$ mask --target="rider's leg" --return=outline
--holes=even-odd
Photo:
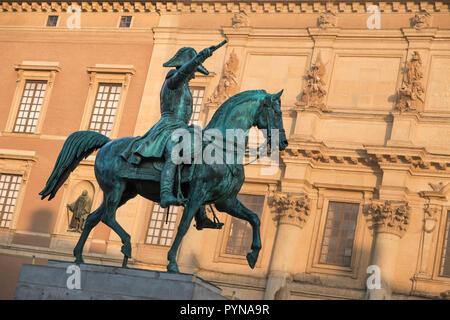
[[[173,190],[174,188],[175,176],[177,165],[172,161],[171,154],[172,147],[170,141],[166,144],[165,155],[165,163],[162,172],[161,176],[160,199],[161,197],[160,204],[161,208],[166,208],[171,205],[179,206],[185,204],[185,199],[180,199],[174,196]]]

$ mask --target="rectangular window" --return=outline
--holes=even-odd
[[[119,101],[121,90],[121,84],[103,83],[99,83],[98,90],[90,123],[90,130],[96,131],[108,136],[110,135],[112,129],[117,108]]]
[[[173,240],[176,223],[179,207],[174,206],[170,206],[170,210],[167,217],[167,209],[162,209],[156,202],[153,207],[147,234],[146,243],[155,245],[170,246]],[[168,222],[166,224],[166,217]]]
[[[31,133],[35,132],[36,127],[40,113],[47,85],[47,81],[26,80],[26,81],[19,108],[13,132],[20,132]]]
[[[447,217],[445,233],[444,238],[442,256],[441,262],[441,266],[440,275],[450,277],[450,211],[447,212]]]
[[[130,28],[131,24],[132,16],[122,16],[121,18],[119,27],[122,28]]]
[[[193,110],[190,122],[190,124],[193,124],[201,126],[201,123],[199,119],[200,118],[200,114],[202,107],[203,99],[205,91],[205,87],[192,87],[190,88],[193,100]]]
[[[46,26],[49,27],[56,27],[57,25],[58,20],[58,16],[52,15],[50,16],[48,16],[47,22]]]
[[[20,175],[4,174],[0,174],[0,228],[9,228],[11,223],[14,210],[18,196],[19,191],[22,178]]]
[[[355,203],[333,202],[329,201],[327,216],[319,263],[326,264],[349,267],[351,263],[352,251],[359,208],[359,204]]]
[[[225,252],[228,254],[241,255],[245,255],[251,250],[252,234],[252,230],[251,226],[247,221],[233,217],[231,223],[228,239]],[[246,195],[238,195],[238,198],[244,206],[251,210],[259,216],[257,217],[261,217],[263,211],[264,201],[264,196]]]

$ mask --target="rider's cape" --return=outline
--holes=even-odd
[[[182,120],[163,115],[161,119],[144,135],[140,137],[136,137],[134,142],[127,148],[123,151],[121,155],[124,159],[129,160],[135,153],[143,157],[152,157],[159,158],[163,157],[166,144],[171,137],[173,131],[180,128],[188,129],[188,126]]]

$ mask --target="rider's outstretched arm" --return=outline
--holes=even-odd
[[[179,68],[173,76],[168,80],[167,84],[170,89],[175,89],[186,80],[189,80],[190,76],[196,71],[198,66],[202,64],[206,59],[212,55],[210,48],[206,48],[198,53],[196,56]]]

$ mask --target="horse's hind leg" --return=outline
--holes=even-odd
[[[248,253],[246,257],[248,262],[249,266],[253,269],[255,265],[261,248],[260,229],[260,220],[258,216],[253,212],[247,208],[236,198],[219,202],[215,204],[218,210],[226,212],[235,217],[241,219],[248,221],[251,224],[253,237],[251,247],[252,251]]]
[[[80,237],[74,249],[73,253],[75,257],[76,258],[75,263],[79,264],[80,263],[84,263],[82,256],[82,252],[86,241],[91,231],[99,222],[103,213],[105,207],[103,202],[100,206],[99,208],[98,208],[87,217],[84,228]]]
[[[124,184],[120,184],[120,187],[116,188],[106,196],[106,206],[105,211],[100,220],[113,230],[114,230],[121,239],[123,245],[121,251],[124,255],[122,267],[126,267],[128,259],[131,257],[131,247],[130,236],[119,224],[116,220],[116,210],[127,201],[137,195],[133,192],[124,192],[125,187]]]

